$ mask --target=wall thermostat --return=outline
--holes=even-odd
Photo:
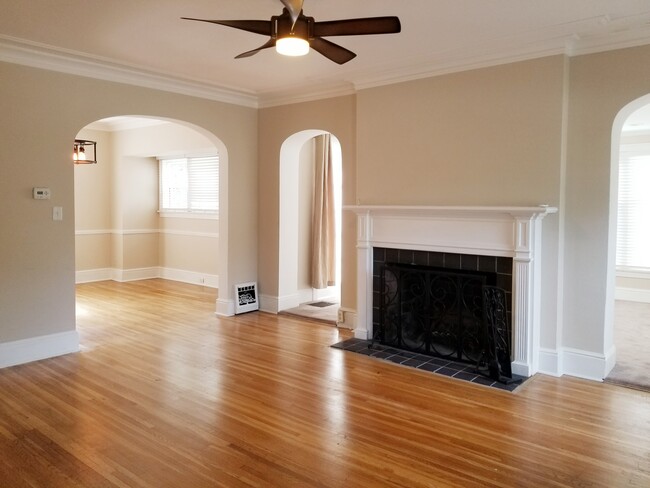
[[[33,190],[33,198],[36,199],[50,199],[51,193],[49,188],[39,187],[34,187]]]

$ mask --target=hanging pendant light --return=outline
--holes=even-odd
[[[96,141],[83,140],[75,139],[73,149],[73,160],[74,164],[97,164],[96,149]],[[86,153],[86,148],[90,149],[89,150],[89,154]]]

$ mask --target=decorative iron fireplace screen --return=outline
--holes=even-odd
[[[483,290],[486,285],[493,287],[496,283],[496,273],[473,271],[443,269],[425,266],[384,263],[380,271],[379,310],[380,314],[379,327],[375,329],[373,339],[386,345],[456,361],[461,361],[478,364],[484,359],[487,343],[483,301]]]

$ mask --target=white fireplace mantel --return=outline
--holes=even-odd
[[[357,216],[357,325],[355,337],[363,339],[372,339],[372,296],[373,248],[377,247],[492,256],[513,257],[513,353],[512,372],[524,376],[531,376],[538,370],[539,352],[541,271],[541,221],[544,216],[557,212],[557,208],[541,205],[533,207],[427,206],[345,206],[344,210],[355,212]]]

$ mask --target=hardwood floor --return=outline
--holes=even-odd
[[[403,367],[328,347],[350,334],[325,325],[257,312],[229,318],[215,318],[213,290],[160,280],[127,283],[103,282],[78,286],[78,328],[83,348],[80,353],[0,370],[0,487],[254,487],[599,487],[650,487],[650,394],[595,382],[537,375],[512,394]]]

